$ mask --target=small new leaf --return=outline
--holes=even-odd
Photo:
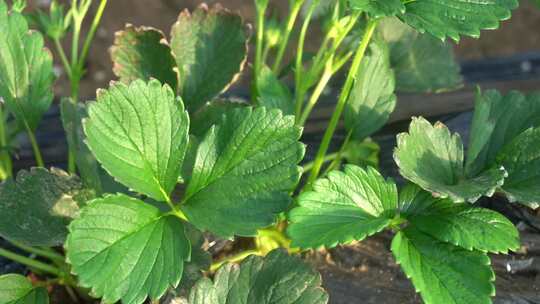
[[[145,194],[159,201],[168,201],[171,193],[177,182],[181,172],[182,164],[188,144],[188,136],[189,118],[181,100],[177,97],[167,84],[163,86],[155,79],[147,83],[140,80],[133,82],[128,86],[122,83],[115,83],[107,90],[98,91],[97,102],[90,104],[88,112],[89,118],[84,121],[84,129],[89,147],[97,159],[110,174],[128,187]]]
[[[357,140],[362,140],[369,136],[378,130],[386,123],[396,104],[396,96],[394,95],[395,85],[395,78],[394,73],[390,66],[390,61],[388,47],[384,41],[376,40],[370,44],[370,52],[364,59],[358,71],[355,83],[346,105],[345,117],[345,125],[348,131],[352,133],[353,138]]]
[[[330,172],[327,178],[321,179],[315,182],[312,191],[303,192],[298,199],[298,206],[289,213],[290,223],[287,233],[292,237],[293,245],[303,248],[317,248],[321,246],[333,247],[339,244],[345,244],[355,240],[359,241],[383,229],[389,225],[397,209],[398,195],[396,185],[391,181],[387,181],[374,169],[370,167],[366,170],[353,165],[347,165],[343,172],[337,171]]]
[[[151,300],[157,300],[170,288],[178,285],[182,276],[185,261],[190,259],[190,244],[185,234],[183,223],[173,215],[161,213],[158,209],[141,201],[121,194],[94,200],[83,209],[79,218],[71,223],[69,227],[70,233],[65,245],[68,261],[72,266],[72,272],[77,275],[81,286],[91,288],[93,296],[100,297],[104,303],[114,303],[121,300],[125,304],[142,304],[148,296]]]
[[[520,245],[518,231],[511,222],[499,213],[483,208],[475,208],[463,203],[455,203],[448,199],[433,198],[428,192],[419,190],[413,193],[408,186],[400,198],[405,202],[400,202],[402,207],[409,206],[402,211],[404,215],[416,229],[437,239],[470,250],[476,250],[494,253],[506,253],[510,250],[517,250]],[[414,193],[414,197],[408,195]]]
[[[328,296],[322,288],[320,275],[298,257],[293,257],[281,250],[276,250],[271,252],[264,258],[253,255],[247,258],[239,265],[228,264],[222,267],[216,274],[213,282],[207,278],[201,279],[190,292],[189,304],[235,304],[246,303],[269,304],[327,304]]]
[[[457,202],[474,202],[483,195],[491,196],[497,188],[502,185],[506,174],[504,168],[492,167],[472,176],[466,176],[464,168],[464,156],[462,140],[458,134],[451,134],[447,127],[440,123],[432,125],[422,117],[413,119],[408,132],[399,134],[397,138],[398,143],[394,153],[394,158],[400,170],[401,175],[425,189],[443,198],[448,197]]]
[[[52,56],[49,50],[45,48],[42,35],[35,31],[29,31],[27,22],[21,14],[14,11],[8,12],[6,2],[0,0],[0,99],[4,100],[6,106],[15,117],[18,123],[22,128],[34,131],[37,127],[44,113],[48,110],[53,98],[52,86],[54,79],[52,60]]]
[[[67,234],[67,226],[74,217],[78,216],[79,208],[93,195],[90,191],[84,190],[79,179],[59,169],[48,170],[41,168],[34,168],[29,171],[20,171],[15,180],[9,179],[0,185],[0,232],[0,236],[32,246],[57,246],[63,243]]]
[[[532,128],[527,130],[518,136],[499,153],[498,158],[498,162],[509,172],[502,189],[511,202],[518,202],[532,208],[538,208],[540,204],[540,128]]]
[[[190,113],[194,112],[206,103],[228,88],[238,77],[244,66],[247,56],[247,48],[248,36],[241,17],[217,5],[209,9],[204,3],[191,14],[186,10],[181,13],[171,31],[171,48],[179,70],[179,83],[180,93]]]
[[[304,146],[298,141],[302,130],[295,125],[293,116],[283,116],[278,109],[268,110],[262,107],[254,108],[246,107],[228,111],[220,124],[210,129],[198,147],[192,175],[185,194],[184,201],[181,207],[191,222],[201,230],[208,230],[220,236],[229,237],[233,235],[252,236],[256,234],[256,229],[271,225],[277,214],[285,210],[291,202],[290,193],[299,181],[301,170],[297,165],[304,156]]]
[[[0,303],[5,304],[48,304],[49,300],[47,290],[43,287],[34,288],[29,280],[23,276],[15,274],[9,274],[0,276]]]
[[[490,297],[496,293],[493,283],[495,276],[490,266],[490,259],[486,254],[476,251],[470,251],[437,240],[423,233],[411,228],[407,228],[396,235],[392,242],[392,252],[405,273],[412,281],[415,288],[421,295],[425,304],[438,304],[442,303],[455,304],[467,303],[472,304],[492,304]]]
[[[138,79],[142,79],[147,81],[153,78],[158,79],[161,83],[169,85],[173,90],[177,90],[177,81],[176,62],[172,55],[170,47],[166,44],[164,34],[159,30],[147,27],[137,27],[127,24],[124,30],[116,33],[114,44],[111,48],[110,53],[114,64],[113,71],[123,82],[128,83]]]

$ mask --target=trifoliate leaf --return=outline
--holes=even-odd
[[[420,32],[427,32],[438,38],[443,39],[449,37],[457,41],[460,39],[460,35],[465,35],[473,37],[479,37],[481,29],[496,29],[499,25],[499,21],[506,20],[511,17],[511,10],[518,7],[518,0],[491,0],[479,1],[457,0],[416,0],[416,1],[406,1],[406,12],[398,17]]]
[[[398,195],[396,185],[391,181],[387,181],[374,169],[370,167],[366,170],[353,165],[347,165],[343,172],[337,171],[330,172],[327,178],[320,179],[314,183],[312,191],[303,192],[298,199],[298,206],[289,213],[290,223],[287,233],[291,236],[294,247],[309,248],[316,248],[322,246],[333,247],[339,244],[345,244],[355,240],[359,241],[387,227],[391,221],[397,208]]]
[[[376,40],[370,44],[370,53],[366,55],[358,71],[355,83],[346,105],[345,117],[345,125],[348,131],[352,133],[353,138],[357,140],[362,140],[377,131],[386,123],[396,104],[396,96],[394,95],[395,83],[394,71],[390,67],[390,61],[388,47],[384,41]]]
[[[299,258],[290,256],[282,250],[276,250],[271,252],[264,258],[252,255],[246,259],[239,265],[228,264],[222,267],[216,274],[213,282],[206,278],[201,279],[190,292],[189,304],[246,304],[250,303],[265,304],[324,304],[328,302],[328,296],[321,286],[321,278],[319,274]]]
[[[0,187],[0,232],[0,236],[32,246],[57,246],[63,243],[67,234],[67,226],[72,219],[78,216],[79,209],[88,199],[92,198],[92,192],[83,188],[79,179],[59,169],[48,170],[41,168],[34,168],[29,171],[20,171],[15,180],[6,180]]]
[[[4,1],[0,0],[0,95],[9,111],[14,115],[19,125],[32,131],[36,129],[44,113],[48,110],[53,98],[52,86],[54,79],[52,60],[52,56],[49,50],[45,48],[42,35],[34,31],[29,31],[25,18],[19,13],[13,11],[8,13],[7,6]]]
[[[518,231],[510,221],[499,213],[483,208],[473,208],[469,204],[459,203],[455,203],[448,199],[438,199],[432,197],[424,191],[420,191],[410,205],[419,204],[414,214],[409,215],[405,214],[406,217],[415,228],[439,240],[450,243],[469,250],[477,250],[495,253],[506,253],[510,250],[516,250],[520,245]]]
[[[476,251],[469,251],[437,240],[423,233],[411,228],[407,228],[396,235],[392,242],[392,251],[397,261],[401,266],[407,277],[411,279],[416,290],[421,294],[423,301],[427,304],[438,304],[442,303],[449,304],[491,304],[491,297],[496,293],[493,283],[495,276],[490,266],[490,260],[487,254]]]
[[[114,44],[111,48],[111,56],[114,63],[113,71],[123,82],[128,83],[138,79],[142,79],[147,81],[152,78],[158,79],[162,83],[167,84],[176,90],[177,86],[177,73],[175,69],[176,65],[175,60],[172,55],[170,47],[166,43],[164,34],[160,31],[156,29],[147,27],[137,27],[127,24],[124,30],[116,32]]]
[[[399,134],[397,138],[398,143],[394,154],[394,158],[400,170],[401,175],[425,189],[443,198],[449,197],[455,202],[474,202],[483,195],[490,196],[494,193],[495,189],[502,185],[506,173],[504,169],[496,166],[481,172],[474,176],[465,176],[464,164],[463,145],[459,134],[451,134],[447,127],[441,123],[437,123],[433,126],[422,117],[413,119],[408,132]]]
[[[268,110],[264,108],[246,108],[229,110],[221,124],[210,129],[199,145],[192,176],[187,188],[182,208],[191,222],[201,230],[208,230],[220,236],[229,237],[233,235],[251,236],[256,234],[256,229],[271,225],[277,214],[285,210],[291,202],[290,193],[299,181],[301,170],[297,165],[304,156],[304,146],[298,141],[302,130],[296,126],[292,116],[283,116],[278,109]]]
[[[156,80],[151,80],[148,84],[139,79],[128,86],[122,83],[115,83],[107,90],[98,91],[97,101],[89,105],[89,117],[84,123],[84,129],[87,136],[87,143],[97,159],[110,174],[128,187],[145,194],[159,201],[167,201],[180,176],[183,160],[188,144],[188,135],[189,119],[181,100],[175,97],[174,93],[167,84],[163,86]]]
[[[229,85],[235,81],[242,70],[247,56],[247,45],[248,37],[241,17],[217,5],[210,9],[203,4],[191,14],[186,10],[181,13],[171,32],[171,48],[179,70],[179,81],[180,93],[189,111],[194,112],[217,95],[227,89]]]
[[[510,201],[521,203],[532,208],[538,208],[540,204],[540,128],[532,128],[527,130],[518,136],[499,153],[498,162],[507,170],[508,175],[502,188]]]
[[[402,0],[349,0],[349,4],[352,9],[356,10],[360,10],[366,12],[373,18],[388,16],[394,16],[401,13],[405,13],[405,6]]]
[[[15,274],[9,274],[0,276],[0,303],[5,304],[48,304],[49,302],[47,290],[43,287],[34,288],[29,280],[23,276]]]
[[[472,123],[467,156],[466,170],[468,175],[474,175],[490,166],[494,164],[498,153],[517,136],[529,128],[540,126],[540,94],[533,94],[526,96],[516,91],[511,92],[505,96],[494,90],[490,90],[482,94],[478,91],[475,102],[475,109]]]
[[[380,23],[379,28],[385,41],[389,42],[390,50],[391,66],[396,75],[396,90],[404,92],[437,92],[453,90],[463,86],[463,79],[460,73],[460,66],[454,56],[452,45],[450,43],[441,41],[428,34],[422,34],[395,18],[385,18]]]
[[[286,115],[290,115],[294,114],[294,102],[292,94],[289,90],[274,74],[271,69],[265,66],[261,70],[259,75],[257,78],[257,87],[258,97],[257,101],[258,105],[263,106],[269,109],[279,109]]]
[[[94,200],[83,209],[79,218],[71,223],[69,227],[70,233],[66,242],[67,261],[72,265],[72,272],[78,276],[81,287],[91,288],[92,296],[101,297],[104,303],[114,303],[121,300],[125,304],[142,304],[148,296],[153,300],[157,300],[171,287],[177,287],[182,276],[184,262],[190,258],[190,244],[185,234],[184,226],[180,219],[170,214],[164,214],[156,208],[141,201],[121,194]]]

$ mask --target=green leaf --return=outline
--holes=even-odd
[[[178,285],[182,276],[185,261],[190,259],[190,244],[185,234],[183,222],[171,214],[164,214],[156,208],[141,201],[122,194],[117,194],[94,200],[83,209],[79,218],[72,222],[69,227],[70,233],[66,242],[67,261],[72,265],[72,272],[78,276],[80,286],[90,288],[93,296],[101,297],[104,303],[113,303],[121,300],[125,304],[142,304],[148,296],[153,300],[157,300],[170,288]]]
[[[404,22],[421,32],[427,32],[438,38],[443,39],[449,37],[459,42],[460,35],[467,35],[473,37],[479,37],[481,29],[496,29],[499,25],[499,21],[506,20],[511,17],[511,10],[518,7],[518,0],[490,0],[480,1],[458,0],[417,0],[415,1],[407,1],[406,6],[406,12],[399,16]]]
[[[534,4],[535,4],[539,7],[537,8],[540,8],[540,0],[532,0]]]
[[[400,170],[401,175],[425,189],[434,193],[444,198],[448,197],[457,202],[474,202],[482,196],[491,196],[497,188],[503,184],[506,173],[504,168],[495,167],[485,170],[474,176],[465,176],[463,145],[459,134],[451,134],[447,127],[441,123],[437,123],[433,126],[426,119],[419,117],[414,117],[408,132],[399,134],[397,138],[398,143],[394,154],[394,158]]]
[[[203,277],[203,271],[209,271],[212,261],[212,255],[202,248],[205,242],[205,238],[201,232],[191,225],[186,224],[186,233],[191,245],[191,256],[190,261],[184,264],[184,272],[180,283],[176,290],[180,291],[179,293],[187,296],[188,293],[199,279]]]
[[[403,208],[405,200],[408,207],[403,213],[415,228],[435,238],[469,250],[477,250],[495,253],[506,253],[510,250],[517,250],[520,245],[518,231],[511,222],[499,213],[483,208],[473,208],[469,204],[455,203],[448,199],[433,198],[429,193],[420,190],[415,192],[415,197],[407,196],[412,192],[406,188],[405,197],[401,196]]]
[[[508,198],[512,202],[518,202],[532,208],[540,208],[540,128],[532,128],[527,130],[518,136],[499,153],[498,162],[507,170],[508,175],[502,188]]]
[[[162,83],[167,84],[176,90],[178,84],[175,60],[162,32],[156,29],[147,27],[135,27],[128,23],[123,31],[116,32],[114,44],[111,48],[111,57],[114,64],[113,71],[123,82],[128,83],[138,79],[142,79],[146,81],[152,78],[158,79]]]
[[[278,78],[274,74],[271,69],[265,66],[261,69],[259,76],[257,79],[257,87],[258,97],[257,101],[258,105],[263,106],[269,109],[279,109],[286,115],[294,115],[294,102],[293,97],[287,86],[280,82]]]
[[[320,275],[299,258],[290,256],[280,249],[271,252],[264,258],[253,255],[247,258],[239,265],[228,264],[222,267],[216,274],[213,283],[209,278],[204,278],[199,281],[191,292],[189,299],[189,304],[245,304],[249,303],[266,304],[324,304],[328,302],[328,296],[322,288]]]
[[[490,266],[489,257],[484,253],[476,251],[469,251],[434,239],[429,236],[411,228],[407,228],[396,235],[392,242],[392,251],[397,261],[401,266],[407,277],[411,279],[416,290],[421,294],[423,301],[427,304],[488,304],[492,303],[490,297],[496,293],[493,283],[495,276]]]
[[[370,167],[366,170],[353,165],[347,165],[343,172],[337,171],[330,172],[327,178],[320,179],[314,183],[312,191],[303,192],[298,199],[298,206],[289,213],[290,223],[287,233],[292,237],[293,245],[303,248],[316,248],[321,246],[334,247],[338,244],[346,244],[355,240],[359,241],[382,230],[390,224],[397,208],[398,195],[396,186],[393,181],[387,181],[374,169]]]
[[[20,171],[15,180],[9,179],[0,185],[0,232],[0,236],[32,246],[57,246],[63,243],[67,234],[67,226],[72,219],[78,216],[80,206],[92,197],[92,191],[84,190],[78,177],[69,175],[62,170],[53,168],[50,171],[42,168],[34,168],[29,171]]]
[[[346,105],[345,117],[345,125],[348,131],[352,133],[353,139],[362,140],[369,136],[381,128],[388,120],[396,105],[396,96],[394,95],[395,85],[395,80],[394,73],[390,66],[390,59],[387,45],[382,40],[376,40],[370,44],[369,52],[363,60],[356,76],[356,80]]]
[[[115,83],[107,90],[98,91],[97,101],[89,105],[89,118],[85,120],[84,127],[89,147],[103,167],[114,177],[127,186],[137,191],[145,194],[159,201],[168,201],[170,194],[174,188],[180,175],[184,157],[188,144],[188,136],[189,118],[180,99],[175,97],[174,93],[167,84],[163,86],[156,79],[146,83],[139,79],[128,86],[122,83]]]
[[[526,96],[514,90],[505,96],[494,90],[489,90],[484,93],[478,92],[476,96],[475,105],[475,109],[472,123],[467,156],[466,171],[468,175],[474,175],[495,163],[497,155],[502,149],[521,133],[530,128],[540,126],[540,94],[533,94]]]
[[[366,12],[373,18],[377,18],[387,16],[392,16],[406,12],[404,3],[400,0],[349,0],[349,4],[352,9],[359,10]]]
[[[206,105],[198,111],[191,116],[190,133],[194,135],[199,138],[202,138],[210,129],[214,125],[218,124],[222,121],[223,117],[227,111],[237,108],[245,107],[247,104],[239,101],[226,99],[217,99]]]
[[[179,70],[180,92],[188,110],[192,113],[225,90],[238,78],[246,62],[248,37],[241,17],[217,5],[209,9],[204,3],[191,14],[186,10],[181,13],[171,32],[171,48]]]
[[[408,218],[416,215],[420,215],[425,213],[432,205],[436,203],[439,199],[433,197],[431,193],[426,191],[414,184],[408,183],[400,190],[399,195],[398,207],[400,214]]]
[[[191,222],[201,230],[209,230],[213,233],[223,237],[229,237],[233,235],[252,236],[256,234],[256,229],[272,224],[277,214],[285,210],[291,202],[290,193],[299,181],[301,170],[297,165],[303,157],[305,148],[298,140],[301,135],[301,129],[295,125],[293,116],[283,116],[279,110],[268,110],[264,108],[251,108],[247,107],[228,111],[220,125],[211,128],[199,145],[192,175],[185,194],[184,201],[181,207]]]
[[[19,13],[13,11],[8,13],[7,6],[4,1],[0,0],[0,43],[0,99],[3,99],[8,109],[15,117],[20,126],[31,131],[36,129],[44,113],[48,110],[53,98],[52,86],[54,79],[52,60],[52,56],[49,50],[45,48],[42,35],[34,31],[29,31],[25,18]]]
[[[379,29],[385,40],[389,43],[390,49],[391,66],[395,72],[397,90],[404,92],[437,92],[453,90],[463,86],[463,79],[460,73],[460,66],[454,57],[453,48],[450,43],[441,41],[428,34],[422,34],[395,18],[385,18],[380,22]]]
[[[7,304],[48,304],[49,302],[47,290],[43,287],[34,288],[29,280],[23,276],[15,274],[0,275],[0,303]]]

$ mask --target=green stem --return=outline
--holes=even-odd
[[[35,133],[30,129],[28,125],[26,127],[29,138],[31,143],[35,158],[36,162],[37,167],[43,167],[45,166],[41,152],[35,136]]]
[[[274,74],[278,75],[285,52],[295,23],[301,8],[305,0],[293,0],[293,1],[290,13],[287,19],[286,26],[283,33],[284,35],[280,43],[272,70],[273,70]]]
[[[20,255],[4,249],[0,247],[0,255],[8,259],[35,269],[55,275],[59,277],[63,277],[64,273],[59,269],[55,267],[27,257]]]
[[[333,75],[333,70],[331,66],[332,64],[331,59],[327,64],[327,68],[325,68],[323,74],[313,92],[298,122],[298,126],[303,126],[306,122],[313,109]]]
[[[347,136],[342,145],[340,149],[337,153],[337,155],[333,161],[329,164],[325,171],[323,175],[327,175],[327,173],[336,168],[342,160],[344,151],[346,150],[349,143],[352,137],[352,130],[348,132]]]
[[[328,162],[332,161],[338,157],[338,153],[336,152],[337,153],[332,153],[325,156],[323,160],[323,164]],[[313,161],[303,165],[303,172],[306,172],[312,169],[314,165],[314,163]]]
[[[39,248],[28,246],[12,240],[8,240],[10,243],[19,248],[27,252],[35,254],[39,256],[45,257],[53,261],[55,261],[63,263],[65,262],[65,258],[61,255],[48,248]]]
[[[71,64],[72,62],[71,68],[73,74],[78,61],[78,52],[80,35],[82,20],[77,19],[74,22],[72,38],[71,55]]]
[[[257,99],[258,95],[257,88],[258,77],[259,77],[263,62],[263,54],[264,36],[264,32],[265,22],[264,18],[267,6],[261,7],[257,6],[257,20],[256,48],[253,76],[252,95],[252,102],[255,103]]]
[[[93,20],[89,31],[86,37],[80,57],[78,63],[79,70],[83,71],[82,70],[88,54],[90,47],[100,23],[105,9],[107,5],[108,0],[101,0]]]
[[[261,253],[257,250],[252,249],[254,250],[248,250],[244,251],[232,256],[227,257],[222,260],[212,263],[212,264],[209,271],[214,272],[217,270],[223,265],[227,263],[237,263],[243,260],[247,257],[251,255],[261,255]]]
[[[0,152],[0,159],[1,163],[0,170],[0,180],[4,180],[12,176],[12,163],[8,150],[3,150],[5,151]],[[3,105],[0,104],[0,147],[3,149],[7,149],[7,142],[6,127],[5,122],[6,124],[6,119],[3,112]]]
[[[377,20],[369,20],[362,40],[358,47],[344,86],[328,127],[325,133],[317,154],[314,163],[311,173],[308,180],[308,184],[314,182],[317,178],[320,172],[323,162],[325,156],[340,119],[354,82],[355,77],[366,52],[368,46],[377,24]]]
[[[295,82],[297,90],[299,89],[302,83],[304,66],[303,68],[303,56],[305,41],[311,20],[313,14],[315,9],[319,4],[320,0],[313,0],[310,6],[307,14],[305,18],[301,29],[297,47],[295,69]],[[303,98],[305,96],[297,97],[302,94],[297,94],[295,110],[296,117],[300,116],[302,110]]]
[[[55,37],[54,41],[55,47],[59,55],[65,71],[67,74],[68,78],[71,78],[71,67],[61,44],[59,39]]]

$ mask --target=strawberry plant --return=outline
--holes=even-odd
[[[517,1],[487,0],[479,4],[466,1],[289,0],[290,10],[286,20],[268,19],[269,0],[255,0],[256,13],[250,101],[222,96],[246,70],[252,30],[240,16],[218,5],[181,12],[169,35],[151,27],[128,25],[117,34],[110,52],[119,81],[97,91],[95,101],[81,103],[78,88],[88,50],[107,2],[101,0],[80,54],[78,50],[82,23],[93,1],[73,1],[66,15],[62,6],[53,1],[49,14],[41,12],[23,16],[24,1],[18,1],[10,8],[0,0],[0,95],[3,99],[0,128],[2,176],[5,180],[0,187],[0,235],[31,257],[0,248],[0,255],[25,265],[41,279],[32,281],[15,274],[0,276],[0,303],[48,303],[47,286],[62,285],[73,300],[97,298],[104,303],[140,304],[146,301],[183,301],[194,304],[243,303],[328,303],[319,274],[297,256],[301,251],[357,242],[386,229],[394,233],[391,251],[426,303],[490,303],[495,291],[489,254],[515,251],[520,245],[518,231],[510,221],[497,212],[472,205],[481,197],[498,193],[534,209],[539,206],[539,95],[514,92],[504,96],[495,91],[478,92],[467,152],[460,138],[439,122],[434,125],[422,118],[413,118],[409,131],[399,135],[394,158],[408,184],[402,187],[376,170],[378,146],[368,138],[386,124],[397,103],[397,92],[439,92],[459,88],[463,82],[446,37],[459,41],[462,35],[477,37],[482,29],[495,29],[500,21],[508,18]],[[45,169],[34,133],[43,114],[51,104],[53,80],[51,53],[44,47],[43,34],[51,39],[71,82],[72,96],[61,101],[61,112],[69,149],[68,173],[56,168]],[[332,116],[312,162],[302,164],[307,146],[301,143],[303,129],[331,79],[344,70],[345,79]],[[26,130],[34,148],[37,166],[11,177],[11,143],[18,130]],[[248,236],[252,247],[213,261],[206,249],[203,232],[225,239]],[[305,47],[317,18],[324,34],[318,49],[312,54]],[[347,135],[336,153],[327,153],[342,118]],[[70,28],[73,34],[72,55],[68,61],[60,42]],[[287,52],[296,36],[295,55],[289,62]],[[43,33],[28,30],[27,19]],[[292,79],[293,91],[284,80]]]

